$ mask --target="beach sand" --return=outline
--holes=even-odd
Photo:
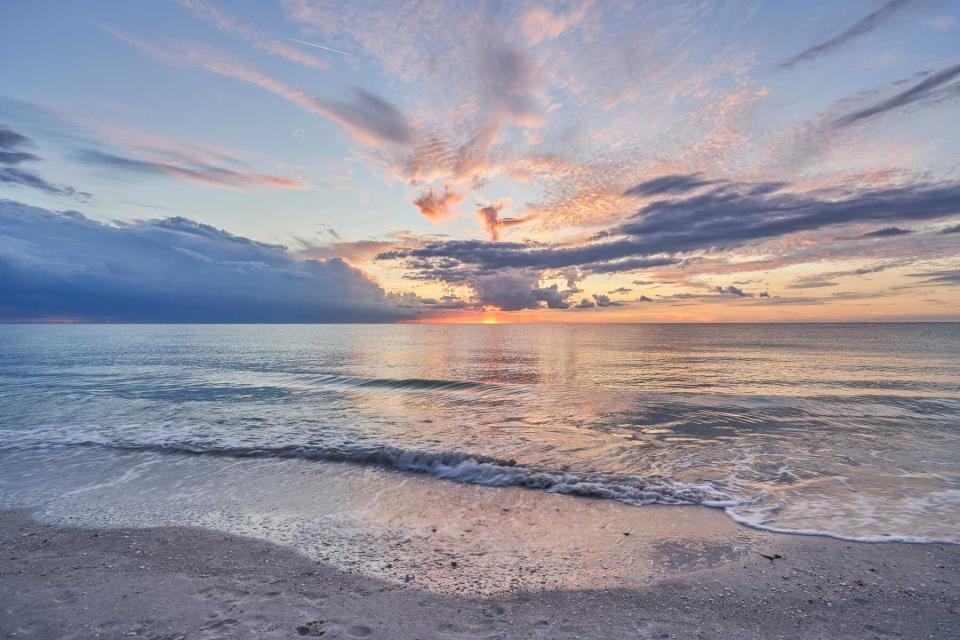
[[[960,545],[859,544],[825,538],[757,533],[749,550],[718,550],[717,561],[711,568],[673,570],[654,580],[631,587],[508,591],[485,597],[431,591],[420,585],[416,567],[398,581],[345,572],[273,543],[196,527],[125,529],[74,528],[37,522],[26,509],[0,512],[0,638],[145,638],[168,640],[194,638],[581,638],[832,638],[960,638]],[[448,561],[448,580],[473,581],[468,557]],[[663,564],[683,567],[683,539],[660,548]],[[703,526],[713,526],[716,512],[693,507],[686,517],[704,517]],[[618,532],[625,539],[643,535],[643,531]]]

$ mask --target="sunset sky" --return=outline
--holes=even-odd
[[[7,0],[0,11],[0,319],[19,321],[217,321],[657,322],[960,319],[960,2],[943,0],[812,2],[352,2],[222,0],[54,2]]]

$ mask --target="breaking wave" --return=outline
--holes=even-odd
[[[301,459],[371,465],[402,471],[426,474],[433,477],[462,483],[494,487],[518,487],[581,497],[608,499],[638,506],[654,504],[671,505],[700,505],[712,507],[729,507],[745,502],[731,493],[711,483],[683,483],[666,477],[592,473],[563,472],[518,464],[515,460],[455,452],[436,452],[409,450],[387,445],[295,446],[260,447],[202,446],[183,444],[132,444],[92,442],[73,443],[77,446],[100,446],[127,451],[216,456],[236,458]]]

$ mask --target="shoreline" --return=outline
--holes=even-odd
[[[768,534],[763,550],[723,559],[711,568],[675,572],[650,584],[614,588],[514,590],[485,598],[423,591],[415,573],[401,583],[346,572],[270,542],[197,527],[91,529],[44,524],[35,520],[27,509],[0,511],[0,603],[0,636],[16,638],[299,638],[608,638],[944,638],[960,634],[960,549],[957,545],[847,542],[819,537]],[[684,550],[682,538],[675,549],[662,548],[663,563]]]

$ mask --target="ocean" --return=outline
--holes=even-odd
[[[130,524],[150,513],[149,523],[196,524],[249,532],[270,528],[281,542],[336,522],[357,534],[358,509],[440,493],[447,503],[492,510],[501,496],[523,492],[524,505],[549,499],[562,520],[564,510],[581,515],[602,501],[637,510],[701,505],[751,529],[830,536],[855,541],[960,542],[960,324],[800,324],[792,325],[10,325],[0,327],[0,506],[31,506],[71,519]]]

